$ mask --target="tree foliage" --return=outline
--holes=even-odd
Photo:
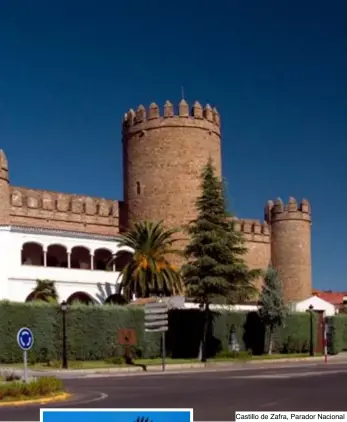
[[[260,314],[264,323],[269,326],[275,326],[282,325],[287,315],[287,309],[284,303],[282,289],[282,285],[277,273],[277,271],[270,266],[267,270],[264,278],[264,282],[261,293],[259,301],[260,310]]]
[[[209,307],[212,302],[229,304],[246,301],[252,298],[257,293],[252,280],[259,275],[259,271],[250,271],[245,263],[244,256],[247,252],[242,233],[235,228],[236,222],[226,210],[225,192],[223,184],[216,175],[212,161],[210,158],[201,175],[201,196],[197,198],[196,204],[197,212],[197,218],[188,225],[187,230],[191,240],[184,251],[188,263],[181,268],[188,295],[198,302],[204,304],[205,314],[200,356],[202,361],[206,361],[207,355],[207,335],[211,321],[211,316]]]
[[[120,275],[122,277],[120,285],[123,294],[127,300],[131,300],[134,293],[137,298],[161,295],[168,296],[182,293],[182,284],[179,272],[169,261],[169,255],[178,255],[182,252],[174,248],[174,244],[179,240],[175,236],[178,230],[172,229],[165,229],[162,222],[157,223],[145,221],[135,224],[133,229],[120,237],[119,244],[120,247],[126,247],[134,252],[131,259],[125,266]],[[119,257],[119,254],[113,257],[113,261]]]
[[[272,334],[276,326],[282,326],[286,318],[288,311],[283,299],[282,284],[275,269],[269,266],[264,278],[264,282],[259,301],[259,312],[264,324],[270,329],[269,350],[269,355],[272,350]]]
[[[196,202],[196,206],[198,213],[197,218],[189,224],[187,229],[191,239],[185,251],[188,263],[182,267],[182,273],[187,287],[188,295],[194,298],[201,303],[208,304],[214,302],[234,303],[247,301],[255,295],[256,291],[253,280],[261,274],[259,270],[250,271],[245,262],[244,257],[247,252],[242,233],[235,228],[236,222],[226,210],[226,204],[223,184],[216,175],[212,161],[210,158],[201,175],[201,195]]]
[[[28,298],[28,301],[36,301],[53,302],[57,302],[59,298],[58,295],[55,285],[55,282],[50,280],[42,280],[38,279],[36,282],[36,286],[31,293]]]

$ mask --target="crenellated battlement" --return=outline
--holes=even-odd
[[[234,218],[235,222],[235,228],[243,233],[246,241],[256,242],[269,243],[270,241],[270,233],[268,225],[266,222],[261,223],[259,220],[246,219],[242,219]]]
[[[274,201],[268,201],[265,207],[265,219],[268,223],[272,223],[276,221],[283,220],[305,220],[309,222],[311,221],[311,208],[308,200],[303,199],[299,204],[296,199],[292,197],[290,197],[287,203],[284,203],[281,198],[278,198]]]
[[[10,200],[12,210],[17,208],[36,209],[41,209],[53,212],[69,212],[72,214],[85,214],[90,216],[111,217],[119,217],[119,205],[118,201],[108,200],[101,198],[95,198],[84,196],[37,190],[11,186],[11,202]]]
[[[0,150],[0,179],[1,179],[7,182],[9,181],[8,167],[8,163],[7,158],[3,150],[1,148]]]
[[[211,158],[218,178],[222,179],[221,138],[221,118],[216,108],[196,102],[191,106],[183,99],[176,105],[167,100],[161,108],[156,102],[146,107],[142,104],[124,114],[122,125],[124,202],[42,190],[37,190],[11,186],[9,180],[9,164],[4,152],[0,149],[0,226],[27,227],[31,229],[45,229],[53,237],[57,231],[63,231],[59,235],[83,237],[83,234],[108,236],[110,240],[142,220],[164,221],[166,228],[181,227],[197,218],[196,199],[201,193],[201,170]],[[245,251],[244,258],[249,269],[266,269],[270,264],[277,270],[282,283],[285,303],[304,300],[312,295],[311,248],[311,206],[305,198],[300,202],[291,197],[286,204],[280,198],[268,202],[265,208],[265,222],[251,219],[227,218],[234,222],[236,231],[243,234]],[[261,277],[255,283],[260,292],[263,281]],[[173,264],[180,266],[184,261],[179,258],[173,260]],[[177,247],[183,249],[186,245],[185,239]]]
[[[47,191],[37,190],[11,186],[10,191],[10,212],[12,224],[29,225],[36,226],[37,223],[44,227],[53,225],[57,229],[68,230],[71,225],[77,230],[79,225],[81,231],[89,231],[97,233],[113,235],[118,232],[119,212],[119,202],[100,198]]]
[[[174,106],[170,101],[166,101],[162,111],[156,103],[153,103],[147,108],[140,104],[136,110],[131,109],[124,115],[123,122],[123,135],[136,133],[139,131],[144,131],[154,129],[160,127],[193,127],[215,132],[220,136],[220,115],[215,107],[212,108],[209,104],[203,107],[200,103],[196,101],[191,108],[185,100],[181,100],[176,111]]]

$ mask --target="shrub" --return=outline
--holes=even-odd
[[[274,335],[274,344],[273,353],[306,353],[309,351],[310,337],[310,316],[308,312],[306,313],[293,313],[289,314],[283,327],[278,327]],[[318,325],[318,317],[313,313],[313,343],[316,344]]]
[[[63,386],[62,381],[54,377],[42,377],[28,383],[24,383],[19,381],[8,382],[0,384],[0,400],[6,400],[24,398],[39,397],[48,396],[52,394],[57,393],[63,390]]]
[[[252,353],[249,349],[249,351],[242,351],[238,352],[234,351],[223,351],[217,354],[216,358],[229,359],[233,359],[246,360],[251,359],[252,355]]]
[[[21,376],[13,370],[9,369],[0,370],[0,381],[4,381],[6,382],[20,380],[21,378]]]
[[[224,351],[228,351],[231,330],[234,329],[241,351],[250,351],[254,355],[263,355],[268,334],[257,312],[236,312],[222,311],[212,313],[210,331],[208,335],[208,357],[213,357]],[[167,351],[174,358],[196,358],[199,353],[200,342],[202,330],[203,318],[202,312],[198,310],[175,310],[170,312],[169,319],[169,330],[167,338]],[[308,351],[310,338],[310,315],[306,313],[289,313],[284,327],[277,327],[273,335],[273,353],[303,353]],[[317,320],[314,315],[314,342],[316,337],[317,327]]]
[[[117,332],[122,328],[132,328],[136,330],[137,336],[136,354],[145,357],[155,357],[160,355],[160,337],[155,333],[144,333],[144,313],[143,308],[111,305],[99,306],[87,306],[78,304],[70,307],[66,315],[67,327],[67,348],[69,360],[101,360],[114,356],[115,348],[124,349],[119,345]],[[53,304],[41,303],[22,303],[0,302],[0,339],[0,363],[14,363],[22,361],[22,352],[17,343],[16,336],[19,329],[24,326],[29,326],[33,332],[35,338],[33,349],[28,352],[28,360],[30,364],[42,362],[48,365],[52,362],[61,360],[62,346],[62,318],[59,307]]]
[[[87,306],[79,304],[70,306],[66,316],[67,328],[67,349],[69,361],[104,360],[124,356],[124,346],[119,344],[118,332],[122,327],[136,330],[136,345],[130,348],[133,358],[156,358],[161,356],[161,334],[144,332],[144,307],[111,305],[97,306]],[[33,349],[28,352],[29,364],[42,363],[52,367],[60,367],[62,351],[62,317],[58,305],[43,303],[20,303],[0,302],[0,363],[14,363],[22,361],[22,350],[17,346],[16,334],[21,327],[28,326],[33,332],[35,339]],[[208,337],[207,358],[215,357],[218,353],[228,350],[231,330],[235,331],[241,352],[250,350],[253,355],[263,355],[267,334],[257,312],[238,312],[222,311],[212,312]],[[175,358],[198,358],[203,327],[203,311],[194,310],[170,310],[169,315],[169,330],[166,336],[167,357]],[[279,327],[273,334],[273,353],[302,353],[308,351],[310,330],[310,316],[306,313],[289,314],[284,327]],[[314,336],[317,331],[314,327]]]
[[[342,351],[347,350],[347,315],[338,315],[327,318],[328,326],[328,353],[334,355],[339,353]]]

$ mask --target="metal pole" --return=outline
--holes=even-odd
[[[326,364],[328,361],[328,356],[327,339],[327,324],[325,320],[324,323],[324,360]]]
[[[67,354],[67,350],[66,331],[66,312],[64,309],[62,312],[63,317],[62,318],[63,339],[62,350],[62,368],[64,369],[68,369]]]
[[[162,334],[161,339],[162,337],[162,370],[164,373],[165,369],[165,364],[166,352],[165,337],[165,333],[163,330]]]
[[[27,351],[24,351],[23,354],[24,370],[24,382],[27,383],[28,381],[28,373],[27,356]]]

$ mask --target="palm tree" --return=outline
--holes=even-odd
[[[58,295],[57,291],[55,287],[54,281],[48,280],[37,280],[36,282],[36,286],[28,298],[28,301],[36,301],[53,302],[57,302],[58,300]]]
[[[135,224],[133,229],[120,237],[119,246],[129,248],[134,251],[131,260],[123,268],[120,275],[122,279],[120,287],[124,296],[130,301],[134,293],[138,297],[146,297],[162,295],[167,296],[174,294],[182,294],[183,289],[180,275],[178,269],[171,264],[168,259],[168,255],[182,255],[181,251],[173,248],[174,243],[179,240],[174,235],[179,231],[175,229],[165,229],[162,222],[157,223],[145,221]],[[121,252],[114,256],[110,264],[120,257]]]

